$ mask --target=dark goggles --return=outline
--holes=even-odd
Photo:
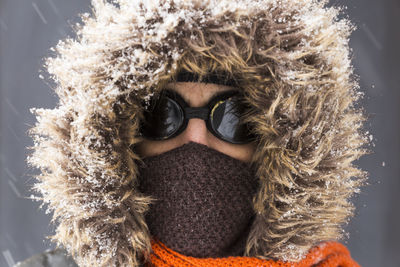
[[[241,123],[241,119],[247,107],[243,104],[237,91],[229,91],[221,93],[210,100],[208,104],[202,107],[190,107],[179,94],[171,90],[163,90],[160,96],[156,99],[152,99],[149,109],[144,111],[144,119],[140,124],[140,134],[147,139],[158,140],[166,140],[174,137],[180,134],[186,129],[189,119],[194,118],[199,118],[205,120],[207,128],[213,135],[227,142],[235,144],[242,144],[250,142],[254,139],[254,135],[251,133],[249,125]]]

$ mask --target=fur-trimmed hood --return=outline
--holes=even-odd
[[[327,1],[307,0],[197,0],[92,0],[93,14],[82,14],[82,23],[76,26],[77,37],[60,41],[46,61],[45,66],[59,99],[58,105],[53,109],[32,109],[39,122],[29,131],[34,140],[33,153],[27,158],[30,165],[40,169],[34,189],[40,194],[40,198],[53,214],[53,221],[58,225],[53,239],[69,251],[80,266],[137,266],[151,251],[149,231],[143,216],[149,208],[151,198],[138,192],[138,156],[132,147],[141,140],[137,132],[143,109],[143,101],[147,101],[178,73],[184,70],[203,75],[210,72],[223,73],[234,78],[252,109],[247,120],[255,125],[254,130],[257,136],[257,147],[252,160],[256,163],[260,187],[253,200],[255,217],[247,242],[245,256],[293,261],[299,261],[311,247],[323,241],[340,239],[343,235],[342,227],[354,212],[350,197],[357,192],[368,174],[351,163],[369,151],[362,147],[370,141],[361,127],[366,119],[361,109],[355,106],[361,95],[351,64],[348,37],[355,27],[346,19],[339,19],[340,8],[326,7]]]

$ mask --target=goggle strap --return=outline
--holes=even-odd
[[[187,119],[194,118],[198,118],[202,119],[206,121],[208,119],[209,109],[208,107],[187,107],[183,109],[185,110],[184,111]]]

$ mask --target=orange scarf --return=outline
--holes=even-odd
[[[150,257],[152,263],[145,266],[150,267],[150,266],[163,267],[178,267],[182,266],[187,267],[222,267],[226,266],[233,267],[237,266],[244,267],[312,267],[360,267],[351,257],[347,248],[343,245],[337,242],[327,242],[312,248],[303,260],[299,262],[289,262],[266,260],[250,257],[233,256],[221,258],[197,258],[183,255],[172,250],[159,241],[152,240],[152,248],[153,252]]]

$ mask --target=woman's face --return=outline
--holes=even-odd
[[[135,150],[142,158],[157,155],[178,147],[191,141],[199,143],[207,146],[239,160],[246,162],[250,161],[255,149],[255,142],[244,144],[234,144],[221,140],[208,131],[205,120],[197,118],[191,118],[188,123],[187,127],[182,133],[175,137],[167,140],[156,141],[145,139],[136,146]],[[218,93],[234,89],[233,87],[222,85],[201,83],[189,82],[177,82],[168,84],[166,88],[174,91],[181,95],[186,102],[192,107],[201,107],[208,103],[213,96]]]

